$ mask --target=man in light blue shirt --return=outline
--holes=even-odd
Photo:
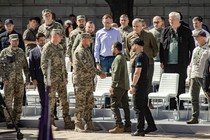
[[[102,19],[102,23],[104,26],[105,27],[101,29],[96,32],[95,46],[94,53],[95,60],[97,68],[97,69],[101,70],[105,72],[110,72],[111,65],[114,59],[114,57],[111,50],[113,43],[118,42],[122,43],[122,40],[120,32],[116,29],[110,26],[113,21],[112,17],[110,15],[106,14],[107,15],[104,15]]]

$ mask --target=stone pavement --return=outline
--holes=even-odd
[[[99,131],[92,133],[79,133],[75,132],[72,130],[67,131],[65,130],[62,130],[58,131],[54,131],[53,134],[55,140],[140,140],[138,139],[147,140],[154,140],[152,139],[159,140],[171,140],[175,139],[184,140],[209,140],[210,138],[210,134],[192,134],[164,133],[156,132],[149,134],[148,134],[144,137],[133,137],[129,135],[131,134],[122,133],[124,134],[111,134],[106,131]],[[33,128],[34,129],[29,128],[21,129],[21,131],[24,135],[24,139],[22,140],[37,140],[38,130]],[[16,138],[16,133],[11,133],[9,134],[4,134],[0,135],[0,140],[15,140]],[[5,128],[0,127],[0,132],[7,131],[9,131]]]

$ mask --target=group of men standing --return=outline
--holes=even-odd
[[[192,57],[191,63],[197,66],[200,65],[201,58],[199,52],[203,54],[203,50],[192,53],[195,45],[191,30],[180,22],[180,14],[172,11],[169,15],[169,26],[164,28],[158,23],[163,23],[163,19],[159,16],[155,16],[153,19],[154,28],[149,32],[144,28],[145,20],[136,17],[132,22],[133,29],[128,26],[129,19],[127,15],[123,14],[120,18],[121,27],[117,29],[111,26],[113,20],[111,16],[107,14],[102,17],[103,28],[99,30],[94,34],[95,27],[93,22],[89,21],[87,23],[84,15],[77,16],[77,23],[78,27],[70,33],[68,43],[66,44],[63,26],[52,18],[52,10],[46,9],[41,12],[44,22],[37,30],[34,24],[31,21],[30,25],[33,30],[27,30],[24,34],[24,41],[27,47],[27,55],[29,55],[29,67],[24,53],[25,47],[23,43],[22,36],[13,30],[14,27],[12,19],[5,20],[5,26],[8,30],[4,33],[0,34],[1,43],[0,47],[1,51],[0,56],[4,57],[11,54],[15,57],[14,62],[7,63],[2,67],[4,70],[2,76],[4,83],[5,101],[17,125],[21,126],[20,122],[20,118],[22,110],[22,102],[24,86],[22,71],[23,69],[25,74],[26,86],[30,81],[30,75],[33,85],[38,87],[42,108],[44,107],[45,86],[46,86],[48,63],[51,62],[51,72],[50,74],[51,88],[49,95],[50,109],[51,122],[53,130],[59,130],[55,123],[54,116],[54,107],[56,100],[56,92],[58,95],[63,112],[64,128],[68,130],[72,128],[71,118],[69,112],[69,104],[67,100],[67,92],[68,74],[65,63],[65,58],[67,54],[72,65],[72,75],[76,101],[75,112],[74,116],[76,132],[87,132],[95,130],[92,123],[92,112],[94,105],[94,98],[93,94],[95,85],[94,80],[96,74],[105,79],[108,75],[112,77],[112,82],[109,89],[111,101],[111,106],[116,122],[116,126],[108,131],[111,133],[131,132],[130,111],[128,101],[128,90],[133,96],[134,106],[137,116],[137,130],[130,135],[135,136],[144,136],[149,133],[157,130],[156,126],[148,106],[148,95],[151,91],[152,79],[155,61],[160,61],[162,70],[167,73],[179,73],[180,77],[179,82],[179,88],[177,98],[180,94],[185,92],[185,80],[187,77],[187,70],[192,54],[197,55]],[[7,125],[9,129],[14,127],[6,111],[5,113]],[[119,109],[121,105],[125,113],[125,124],[123,124]],[[190,122],[191,123],[197,123],[198,112]],[[204,36],[203,32],[195,32],[194,37]],[[194,110],[198,111],[197,102],[197,96],[195,96]],[[191,84],[200,84],[200,77],[194,80]],[[145,118],[149,127],[144,129]],[[200,46],[205,45],[199,40],[197,40]],[[130,61],[130,70],[127,66],[127,61]],[[131,83],[129,83],[129,77],[131,71]],[[14,99],[14,106],[12,110],[13,97]],[[35,28],[38,34],[34,33]],[[34,41],[29,41],[32,37]],[[84,127],[83,124],[82,116],[84,120]],[[34,19],[28,20],[33,21]]]

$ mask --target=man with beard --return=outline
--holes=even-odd
[[[77,22],[76,22],[78,26],[77,28],[73,30],[70,34],[69,42],[68,43],[68,47],[67,54],[69,55],[70,63],[72,62],[73,58],[72,53],[72,49],[75,39],[77,35],[82,33],[85,32],[86,17],[83,15],[78,15],[77,18]]]
[[[134,61],[132,64],[132,84],[130,90],[129,89],[131,95],[133,95],[134,109],[136,111],[137,119],[137,128],[136,132],[135,132],[130,135],[135,136],[146,136],[144,135],[157,130],[154,120],[150,111],[147,105],[148,103],[148,92],[147,94],[148,88],[148,82],[149,80],[147,75],[148,75],[149,60],[148,56],[144,52],[144,42],[142,39],[138,38],[136,38],[133,42],[132,47],[132,51],[136,53],[136,56]],[[144,131],[144,128],[145,122],[144,118],[146,118],[146,119],[148,126]]]
[[[112,74],[111,72],[112,78],[112,83],[110,89],[109,89],[111,101],[111,109],[114,115],[114,117],[116,121],[116,126],[112,129],[109,130],[110,133],[116,133],[131,132],[130,110],[129,107],[128,99],[129,79],[128,75],[127,62],[125,57],[122,53],[122,48],[123,50],[122,44],[119,42],[117,42],[112,45],[112,52],[115,57],[111,67]],[[119,107],[122,106],[125,116],[125,125],[123,125]]]
[[[26,79],[26,86],[29,82],[29,72],[27,60],[23,50],[22,49],[18,47],[19,41],[18,34],[12,34],[10,35],[9,36],[9,40],[10,46],[6,48],[1,51],[0,57],[4,57],[10,55],[14,55],[14,62],[10,63],[8,63],[4,66],[3,67],[3,73],[2,77],[4,84],[5,102],[7,106],[8,110],[12,116],[14,121],[18,127],[22,127],[24,125],[20,124],[20,119],[22,111],[22,107],[24,90],[24,81],[22,72],[24,71],[24,72]],[[6,110],[4,113],[5,115],[7,128],[10,129],[14,128],[14,126]],[[14,99],[14,104],[13,102]]]

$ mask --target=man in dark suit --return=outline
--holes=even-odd
[[[33,85],[38,87],[39,97],[40,95],[41,106],[44,107],[43,104],[45,92],[45,87],[43,75],[40,65],[41,53],[43,45],[44,47],[46,37],[45,36],[43,33],[38,33],[36,36],[36,42],[37,46],[33,49],[31,51],[29,55],[29,65],[30,73]]]

